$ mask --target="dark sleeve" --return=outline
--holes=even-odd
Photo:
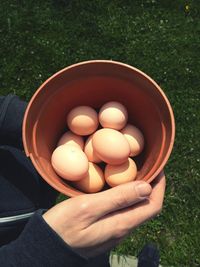
[[[38,210],[31,218],[24,229],[19,238],[11,243],[0,248],[0,266],[9,267],[80,267],[84,266],[88,262],[86,260],[74,252],[72,250],[57,234],[45,221],[42,216],[42,210]]]
[[[23,148],[22,141],[22,124],[25,111],[27,104],[26,102],[21,100],[15,95],[10,94],[6,96],[0,96],[0,144],[3,145],[7,145],[14,146],[19,148]]]

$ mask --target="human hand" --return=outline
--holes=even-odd
[[[161,172],[153,183],[153,187],[146,183],[147,182],[138,181],[127,183],[99,193],[81,195],[64,201],[58,204],[46,212],[43,216],[44,219],[57,234],[76,252],[83,257],[88,258],[101,254],[111,249],[127,236],[134,229],[146,221],[157,215],[161,210],[164,197],[165,187],[165,177],[164,172]]]

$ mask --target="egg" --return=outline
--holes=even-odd
[[[90,162],[98,163],[101,162],[101,159],[98,157],[93,148],[92,141],[93,135],[91,135],[91,137],[90,135],[86,141],[84,149],[84,151],[87,157]]]
[[[100,167],[95,164],[91,162],[89,162],[89,169],[87,175],[79,181],[73,183],[78,189],[86,193],[92,193],[99,192],[103,187],[105,183],[104,175],[103,172]]]
[[[125,128],[121,130],[121,133],[124,134],[125,137],[128,141],[131,149],[131,153],[130,156],[138,156],[136,155],[140,154],[144,147],[144,138],[142,133],[139,129],[134,126],[130,124],[127,124]]]
[[[125,107],[125,106],[118,102],[112,101],[107,103],[102,106],[99,112],[99,121],[103,128],[110,128],[118,130],[120,130],[126,125],[128,118],[128,113],[126,108]]]
[[[116,166],[110,165],[106,165],[105,172],[105,179],[108,184],[112,187],[125,183],[135,180],[137,173],[137,167],[134,161],[130,158],[128,158],[128,160],[124,163],[120,165],[114,165]]]
[[[71,144],[77,146],[83,150],[84,144],[84,142],[83,137],[79,136],[75,134],[70,131],[69,131],[65,133],[64,133],[59,140],[58,144],[56,145],[58,146],[66,144]]]
[[[56,148],[53,153],[51,159],[52,166],[57,174],[63,178],[72,181],[80,180],[82,178],[87,174],[89,166],[88,160],[84,152],[77,146],[69,144],[70,145],[62,145]]]
[[[95,132],[92,139],[92,144],[95,152],[100,159],[105,162],[112,165],[121,164],[127,160],[130,154],[130,148],[129,144],[127,140],[122,133],[116,130],[107,128],[103,128]]]
[[[67,117],[67,123],[70,130],[74,133],[78,135],[89,135],[93,133],[98,128],[98,124],[99,124],[97,112],[92,108],[88,106],[80,106],[73,108],[69,113]]]

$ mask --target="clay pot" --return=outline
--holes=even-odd
[[[118,101],[125,105],[128,110],[129,118],[129,122],[140,128],[144,135],[145,139],[145,149],[136,159],[138,170],[137,179],[151,182],[161,171],[164,167],[171,153],[174,141],[175,133],[175,123],[172,109],[167,98],[161,89],[149,76],[137,69],[123,63],[106,60],[96,60],[78,63],[68,67],[58,72],[51,77],[40,86],[31,99],[26,110],[23,123],[23,142],[26,155],[31,159],[35,167],[40,174],[52,187],[66,195],[71,196],[75,196],[83,193],[74,188],[56,174],[51,165],[51,156],[59,138],[66,129],[66,114],[74,107],[80,105],[88,105],[98,110],[105,103],[109,101]]]

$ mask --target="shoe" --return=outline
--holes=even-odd
[[[141,251],[138,256],[138,266],[136,267],[158,267],[159,265],[159,261],[160,257],[159,255],[159,251],[155,245],[153,244],[146,244]]]

